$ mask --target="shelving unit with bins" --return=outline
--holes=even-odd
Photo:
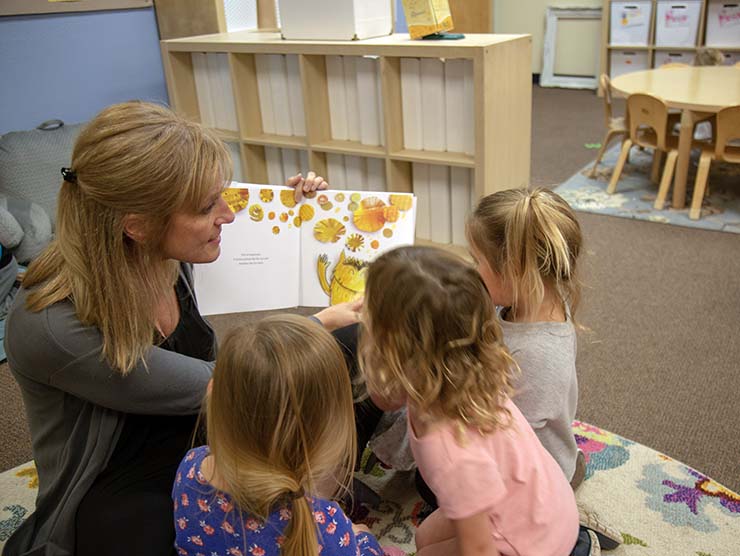
[[[647,68],[640,68],[645,69],[655,68],[661,66],[660,57],[670,54],[675,53],[678,62],[693,64],[694,55],[699,47],[707,46],[722,51],[728,58],[727,64],[740,61],[740,30],[735,44],[707,44],[707,30],[710,11],[709,4],[732,4],[721,0],[695,0],[700,6],[698,26],[695,43],[689,46],[661,46],[656,44],[656,38],[658,3],[664,3],[660,0],[648,0],[651,10],[648,33],[647,44],[639,46],[613,44],[611,40],[612,14],[611,6],[617,1],[623,4],[631,4],[620,0],[604,0],[602,14],[602,37],[601,72],[613,76],[611,61],[612,54],[618,52],[633,52],[638,54],[647,53]],[[674,4],[685,4],[686,2],[678,1]]]
[[[459,41],[413,41],[403,34],[358,41],[306,41],[282,40],[278,33],[242,31],[166,40],[161,43],[167,85],[172,107],[192,119],[202,122],[191,53],[227,53],[236,115],[235,132],[224,129],[218,131],[222,139],[239,145],[242,178],[253,183],[269,183],[265,146],[302,150],[312,170],[327,176],[327,154],[338,154],[383,160],[384,182],[388,191],[413,192],[412,166],[416,163],[471,169],[473,193],[476,198],[502,189],[526,187],[529,181],[531,126],[531,37],[527,35],[472,34]],[[474,87],[474,154],[406,149],[404,143],[400,60],[405,57],[472,60]],[[379,61],[380,84],[379,93],[382,103],[381,145],[367,145],[357,142],[332,138],[326,56],[376,56]],[[289,54],[298,56],[306,135],[290,136],[264,132],[260,107],[260,95],[255,56],[262,54]],[[443,114],[423,114],[424,118],[444,118]]]

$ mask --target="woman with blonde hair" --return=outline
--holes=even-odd
[[[354,526],[331,496],[348,490],[356,456],[352,392],[348,371],[337,342],[320,326],[304,318],[286,315],[265,318],[256,325],[233,330],[221,346],[206,404],[208,445],[194,448],[184,458],[178,470],[172,494],[175,508],[176,546],[179,554],[223,554],[235,556],[331,556],[382,555],[376,540],[363,526]]]
[[[451,253],[428,247],[404,247],[382,254],[368,269],[360,353],[369,393],[379,407],[391,409],[406,405],[409,443],[420,473],[436,497],[439,507],[419,527],[416,534],[417,556],[523,555],[561,556],[589,554],[597,545],[587,530],[579,531],[578,513],[574,495],[556,462],[542,446],[529,424],[510,399],[512,369],[516,365],[504,346],[492,303],[482,279],[473,267]]]
[[[3,554],[96,555],[118,554],[157,555],[171,553],[174,536],[170,491],[178,463],[187,449],[215,359],[215,334],[199,313],[192,288],[191,263],[208,263],[218,258],[221,227],[235,218],[220,193],[230,180],[232,163],[226,147],[214,134],[158,105],[135,101],[107,107],[86,126],[76,141],[70,167],[62,169],[63,182],[59,195],[55,241],[31,264],[7,322],[5,343],[10,369],[22,389],[40,484],[36,510],[7,542]],[[304,191],[327,186],[320,178],[307,180],[295,176],[290,182]],[[342,323],[342,307],[320,319]]]

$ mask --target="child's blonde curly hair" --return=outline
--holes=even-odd
[[[494,308],[481,277],[472,266],[451,253],[432,247],[403,247],[385,253],[370,265],[367,277],[364,322],[360,346],[360,361],[370,392],[388,400],[406,400],[431,419],[454,421],[460,431],[471,426],[486,434],[509,424],[511,415],[504,405],[511,390],[510,375],[516,365],[502,342],[501,330],[495,317]]]

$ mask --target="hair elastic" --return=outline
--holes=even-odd
[[[292,499],[296,500],[305,497],[305,491],[303,487],[301,486],[298,490],[290,493]]]
[[[75,172],[71,168],[63,167],[61,170],[61,174],[63,177],[64,181],[69,182],[67,183],[77,184],[77,176]]]

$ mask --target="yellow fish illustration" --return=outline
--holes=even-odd
[[[330,305],[345,302],[352,301],[362,296],[365,288],[366,274],[368,262],[353,258],[346,258],[343,251],[334,269],[330,280],[328,276],[329,264],[328,256],[324,254],[320,255],[317,261],[317,270],[319,281],[323,290],[330,298]]]

